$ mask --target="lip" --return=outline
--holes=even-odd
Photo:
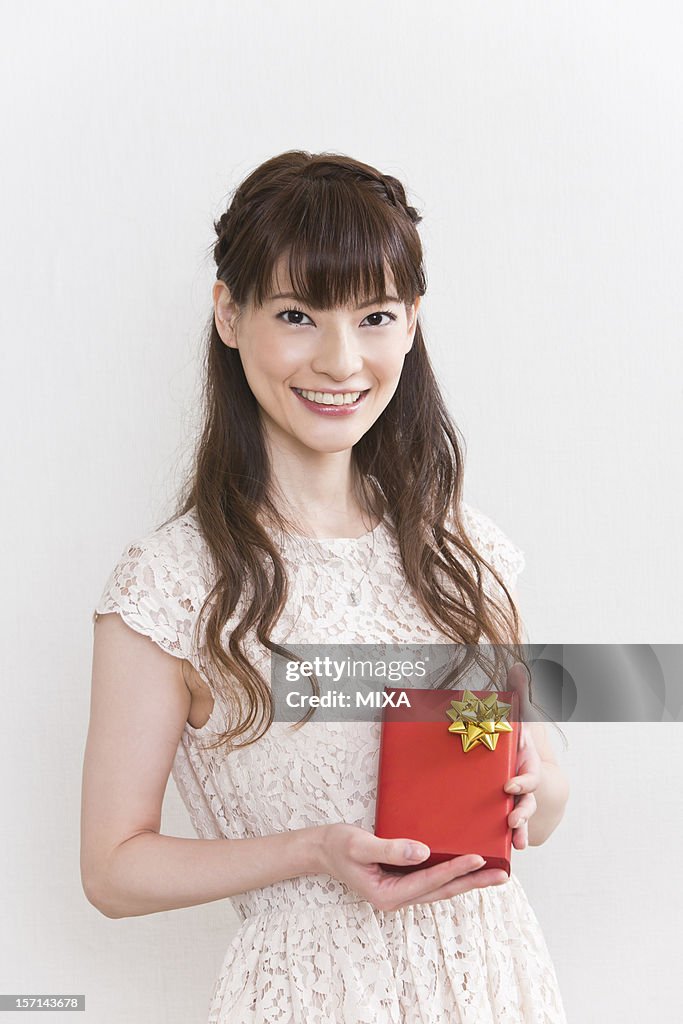
[[[343,416],[353,414],[361,405],[365,399],[370,389],[363,390],[358,400],[352,404],[334,405],[336,404],[318,405],[301,396],[293,387],[291,389],[295,397],[299,401],[312,412],[322,416]],[[329,393],[335,394],[339,393],[343,394],[349,392],[339,391]]]
[[[291,386],[293,390],[297,387],[301,390],[305,390],[314,392],[319,391],[322,393],[341,394],[353,393],[357,391],[361,392],[369,390],[369,388],[361,388],[361,387],[341,389],[332,389],[320,387],[312,387],[298,386]]]

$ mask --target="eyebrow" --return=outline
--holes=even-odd
[[[357,308],[360,310],[384,302],[392,302],[399,303],[400,299],[395,296],[389,295],[377,296]],[[286,293],[279,293],[269,296],[268,301],[273,301],[277,299],[281,299],[290,298],[299,301],[304,301],[300,296],[292,292]]]

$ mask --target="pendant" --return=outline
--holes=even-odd
[[[360,597],[359,590],[355,589],[349,592],[348,600],[350,605],[357,606],[360,604]]]

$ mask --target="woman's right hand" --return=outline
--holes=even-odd
[[[415,865],[429,856],[429,847],[410,839],[382,839],[360,827],[344,823],[336,823],[324,826],[321,870],[349,886],[379,910],[392,911],[411,905],[438,901],[472,889],[502,884],[509,879],[504,869],[483,869],[484,859],[474,854],[462,855],[427,868],[406,873],[387,872],[379,864]],[[423,852],[416,857],[409,856],[409,848],[416,846]]]

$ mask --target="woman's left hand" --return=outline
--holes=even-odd
[[[517,691],[519,698],[519,720],[520,735],[515,776],[507,781],[504,788],[507,793],[519,794],[516,798],[515,806],[508,816],[508,824],[513,830],[512,841],[514,848],[522,850],[528,846],[528,821],[538,808],[534,792],[540,784],[542,763],[528,722],[532,716],[528,698],[528,676],[524,665],[518,662],[507,673],[507,689]]]

